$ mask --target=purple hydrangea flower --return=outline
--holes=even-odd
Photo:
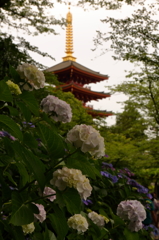
[[[14,141],[17,139],[13,136],[9,136],[10,139]]]
[[[103,165],[107,167],[112,168],[114,166],[110,163],[102,162],[102,166]]]
[[[42,142],[40,138],[35,139],[37,140],[39,148],[40,147],[42,146]]]
[[[1,136],[4,137],[10,137],[10,134],[9,133],[5,131],[1,131]]]
[[[115,169],[111,163],[102,162],[102,168],[108,168],[114,171]]]
[[[155,237],[159,236],[159,229],[152,224],[148,225],[145,225],[144,224],[143,229],[148,230],[149,230],[150,227],[152,229],[152,233]]]
[[[137,190],[139,193],[148,194],[148,192],[149,190],[143,186],[141,185],[133,179],[128,179],[128,182],[127,183],[132,186],[137,188]]]
[[[146,204],[144,205],[147,210],[150,210],[150,204]]]
[[[23,123],[26,127],[27,125],[32,128],[35,128],[35,125],[33,123],[29,122],[23,122]]]
[[[145,195],[150,199],[152,199],[153,198],[152,194],[148,193]]]
[[[91,204],[92,204],[94,203],[90,200],[89,199],[85,200],[83,198],[82,202],[87,206]]]
[[[2,130],[1,132],[0,130],[0,137],[7,137],[12,140],[15,141],[17,139],[15,137],[11,135],[7,132]]]
[[[6,215],[2,215],[2,220],[7,220],[7,216]]]
[[[121,173],[128,175],[130,177],[134,176],[135,174],[131,172],[128,168],[123,168],[125,169],[121,169],[120,172]]]
[[[103,176],[111,179],[113,183],[119,182],[118,181],[118,177],[109,173],[110,172],[102,171],[101,172],[102,177]]]
[[[109,178],[109,173],[105,171],[101,171],[101,175],[106,177]]]
[[[119,173],[118,175],[117,173],[118,178],[123,178],[123,175]]]

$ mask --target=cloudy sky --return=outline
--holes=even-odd
[[[134,67],[130,63],[126,62],[114,61],[112,57],[113,53],[110,51],[103,55],[100,48],[95,51],[91,51],[94,47],[93,43],[93,39],[96,35],[96,30],[100,30],[105,32],[109,31],[108,26],[105,24],[101,23],[100,19],[103,19],[108,16],[125,16],[130,15],[132,11],[132,7],[125,7],[121,10],[111,11],[107,11],[103,9],[97,10],[93,10],[85,11],[81,8],[71,6],[71,12],[73,16],[73,30],[74,48],[74,52],[73,56],[77,58],[77,62],[95,71],[105,74],[109,75],[109,80],[104,81],[100,83],[91,85],[91,89],[97,91],[103,91],[108,92],[106,87],[118,84],[125,80],[125,70],[130,70]],[[61,27],[56,27],[55,30],[60,34],[56,35],[43,35],[35,37],[26,37],[33,45],[38,46],[40,50],[48,53],[54,57],[56,61],[50,60],[52,59],[42,57],[35,54],[32,55],[36,60],[48,67],[54,66],[55,64],[60,63],[65,55],[65,29],[61,29]],[[111,111],[115,113],[122,111],[122,105],[118,103],[123,101],[127,99],[123,94],[116,94],[108,98],[102,100],[89,102],[88,104],[93,105],[95,109]],[[57,17],[65,17],[68,11],[68,6],[59,4],[55,4],[55,8],[50,10],[51,14]],[[115,123],[115,116],[111,117],[111,116],[106,119],[109,126]],[[109,43],[103,46],[109,47]]]

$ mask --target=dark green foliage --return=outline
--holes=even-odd
[[[3,79],[8,73],[9,66],[11,65],[16,68],[20,64],[25,62],[36,65],[41,68],[47,67],[39,63],[34,60],[30,55],[31,51],[39,54],[43,56],[49,57],[53,59],[54,58],[47,53],[41,52],[36,46],[32,46],[28,41],[26,41],[25,37],[21,37],[22,35],[27,34],[38,35],[36,34],[49,33],[56,34],[55,29],[54,31],[53,25],[64,25],[65,22],[63,18],[59,20],[48,14],[47,10],[54,7],[54,4],[49,0],[30,1],[24,0],[21,1],[17,0],[9,1],[11,0],[5,1],[1,0],[0,5],[0,17],[1,27],[0,34],[1,32],[0,43],[0,79]],[[15,37],[8,32],[8,28],[13,32],[18,29],[20,33],[18,37]]]

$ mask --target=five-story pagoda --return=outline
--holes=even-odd
[[[114,114],[112,112],[102,111],[93,109],[93,107],[87,106],[86,107],[86,103],[92,100],[96,100],[101,99],[108,97],[110,97],[110,93],[91,91],[89,87],[84,87],[84,85],[87,85],[91,83],[97,83],[101,81],[106,80],[108,79],[108,75],[104,75],[94,71],[76,62],[76,58],[73,55],[73,42],[72,19],[72,15],[69,10],[66,17],[67,22],[66,33],[66,52],[65,50],[66,55],[67,56],[63,57],[63,62],[60,63],[56,65],[45,70],[47,72],[53,73],[54,74],[58,76],[58,81],[62,82],[63,84],[59,86],[61,87],[63,91],[67,92],[69,91],[73,93],[76,98],[82,101],[83,105],[87,110],[88,114],[90,114],[94,117],[100,116],[101,117],[107,117]]]

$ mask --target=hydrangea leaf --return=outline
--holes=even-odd
[[[30,151],[24,147],[19,143],[16,140],[13,145],[15,151],[19,158],[21,158],[21,159],[31,173],[35,174],[34,175],[35,180],[37,180],[41,189],[43,189],[45,185],[45,178],[44,174],[45,170],[45,166],[39,158],[38,158]]]
[[[19,96],[24,103],[25,103],[28,108],[35,116],[39,116],[39,105],[36,99],[33,94],[33,93],[26,91],[22,91],[24,92],[20,95]]]
[[[68,188],[67,190],[62,192],[60,191],[56,191],[57,203],[59,200],[61,204],[61,201],[64,202],[67,208],[67,209],[72,215],[80,212],[81,210],[81,199],[79,194],[76,190],[72,188],[70,189]]]
[[[15,69],[11,66],[9,66],[9,72],[14,80],[14,81],[17,85],[21,80],[20,76],[19,75]]]
[[[26,121],[29,122],[31,118],[31,113],[27,107],[23,102],[16,102],[16,104],[20,110]]]
[[[12,213],[11,217],[10,222],[11,223],[16,226],[20,226],[28,224],[34,221],[34,216],[32,211],[33,210],[29,208],[29,205],[25,205],[22,195],[15,191],[12,194]]]
[[[43,235],[41,233],[37,232],[35,233],[34,234],[32,239],[35,240],[44,240]]]
[[[51,224],[57,235],[57,240],[63,240],[65,237],[68,231],[68,227],[67,223],[66,218],[63,211],[57,206],[54,205],[53,207],[54,213],[49,215],[48,218],[50,219],[51,223]]]
[[[45,226],[45,232],[43,232],[43,236],[42,240],[56,240],[56,238],[54,234],[54,233],[49,230],[48,229],[46,225]],[[39,238],[39,240],[40,240],[40,239]]]
[[[139,234],[136,232],[132,232],[127,229],[128,228],[125,228],[124,233],[125,236],[127,240],[135,240],[133,239],[137,240],[140,240]]]
[[[31,133],[26,132],[25,134],[24,132],[24,139],[23,141],[29,148],[34,149],[32,148],[37,148],[38,146],[38,141],[33,137]]]
[[[40,136],[40,137],[43,143],[46,145],[47,149],[49,155],[55,159],[59,158],[63,156],[65,152],[65,145],[64,141],[61,136],[57,134],[57,132],[53,129],[49,129],[51,128],[43,124],[38,123],[38,128]]]
[[[70,156],[66,163],[66,166],[70,168],[73,168],[81,170],[83,174],[87,175],[93,179],[96,179],[96,173],[97,175],[95,167],[92,165],[91,164],[84,155],[84,154],[80,152],[76,152],[78,153],[71,155],[73,156]]]
[[[9,117],[5,115],[0,115],[0,121],[3,125],[3,129],[7,131],[8,131],[9,128],[9,133],[12,134],[12,135],[20,140],[24,139],[23,138],[22,132],[21,132],[19,127],[15,122],[14,120],[13,120]]]
[[[20,182],[22,187],[29,181],[29,177],[30,178],[28,173],[24,165],[22,163],[21,165],[20,159],[19,157],[19,161],[17,161],[16,165],[18,169],[21,176]]]
[[[11,197],[11,189],[10,191],[9,187],[6,182],[3,176],[3,173],[0,169],[0,179],[1,187],[2,195],[2,199],[6,199]]]
[[[22,229],[23,228],[19,226],[15,226],[13,229],[14,239],[17,240],[25,240],[24,234]]]
[[[9,110],[11,115],[14,116],[18,116],[19,115],[19,111],[17,109],[10,106],[7,106],[7,107]]]
[[[6,84],[4,80],[0,81],[0,101],[12,102],[13,98],[12,100],[12,95],[7,84]]]

